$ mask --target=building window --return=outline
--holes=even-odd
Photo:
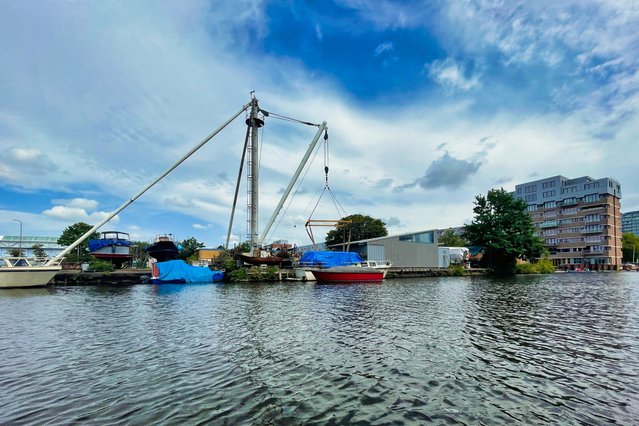
[[[535,204],[531,204],[527,206],[527,211],[536,211],[537,209],[537,205]]]
[[[536,192],[537,188],[536,189],[536,185],[529,185],[525,187],[525,193],[528,194]]]
[[[543,197],[549,197],[557,195],[555,190],[550,190],[552,191],[547,191],[543,192]]]
[[[525,201],[529,202],[532,201],[536,201],[536,194],[525,195]]]
[[[595,202],[599,200],[599,194],[590,194],[585,196],[584,195],[583,201],[586,202]]]
[[[434,240],[433,231],[429,231],[427,232],[400,236],[398,240],[402,241],[420,243],[433,244]]]

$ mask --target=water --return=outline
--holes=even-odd
[[[567,424],[638,423],[639,415],[639,272],[514,277],[506,280],[472,277],[387,280],[382,284],[342,285],[295,284],[179,285],[112,287],[62,287],[47,289],[0,291],[0,424],[357,424],[419,424],[431,421],[437,424]]]

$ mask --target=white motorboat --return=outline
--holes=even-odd
[[[62,269],[61,265],[43,265],[36,260],[22,257],[4,257],[0,259],[0,288],[19,288],[44,286]]]

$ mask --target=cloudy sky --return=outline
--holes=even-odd
[[[21,219],[24,235],[59,236],[64,228],[79,221],[95,224],[144,187],[248,102],[253,89],[263,109],[282,115],[329,126],[329,185],[337,203],[323,192],[325,149],[321,144],[295,196],[267,238],[309,244],[303,223],[310,217],[317,219],[338,219],[343,214],[361,213],[385,220],[390,234],[463,225],[471,220],[474,197],[498,186],[512,191],[515,184],[554,175],[616,178],[623,185],[622,211],[639,210],[637,135],[639,131],[639,4],[633,0],[568,0],[553,2],[469,0],[435,1],[260,1],[256,0],[126,1],[0,1],[0,235],[17,235]],[[225,241],[246,128],[243,115],[102,229],[130,232],[132,238],[149,242],[157,233],[172,233],[180,239],[194,237],[214,248]],[[261,134],[260,223],[264,226],[317,129],[269,117]],[[233,232],[233,241],[246,237],[246,193],[244,177]]]

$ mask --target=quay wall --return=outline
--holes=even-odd
[[[147,283],[151,275],[150,269],[129,269],[127,270],[117,270],[110,272],[89,272],[78,270],[64,270],[56,274],[49,284],[66,286],[67,285],[130,285]],[[391,267],[387,274],[387,278],[407,278],[426,277],[453,276],[453,271],[447,268],[426,267]],[[294,276],[291,269],[281,269],[277,272],[275,281],[284,281]],[[260,277],[260,271],[257,267],[248,269],[248,281],[263,281]],[[473,268],[469,269],[464,269],[464,275],[485,275],[488,271],[485,269]]]

